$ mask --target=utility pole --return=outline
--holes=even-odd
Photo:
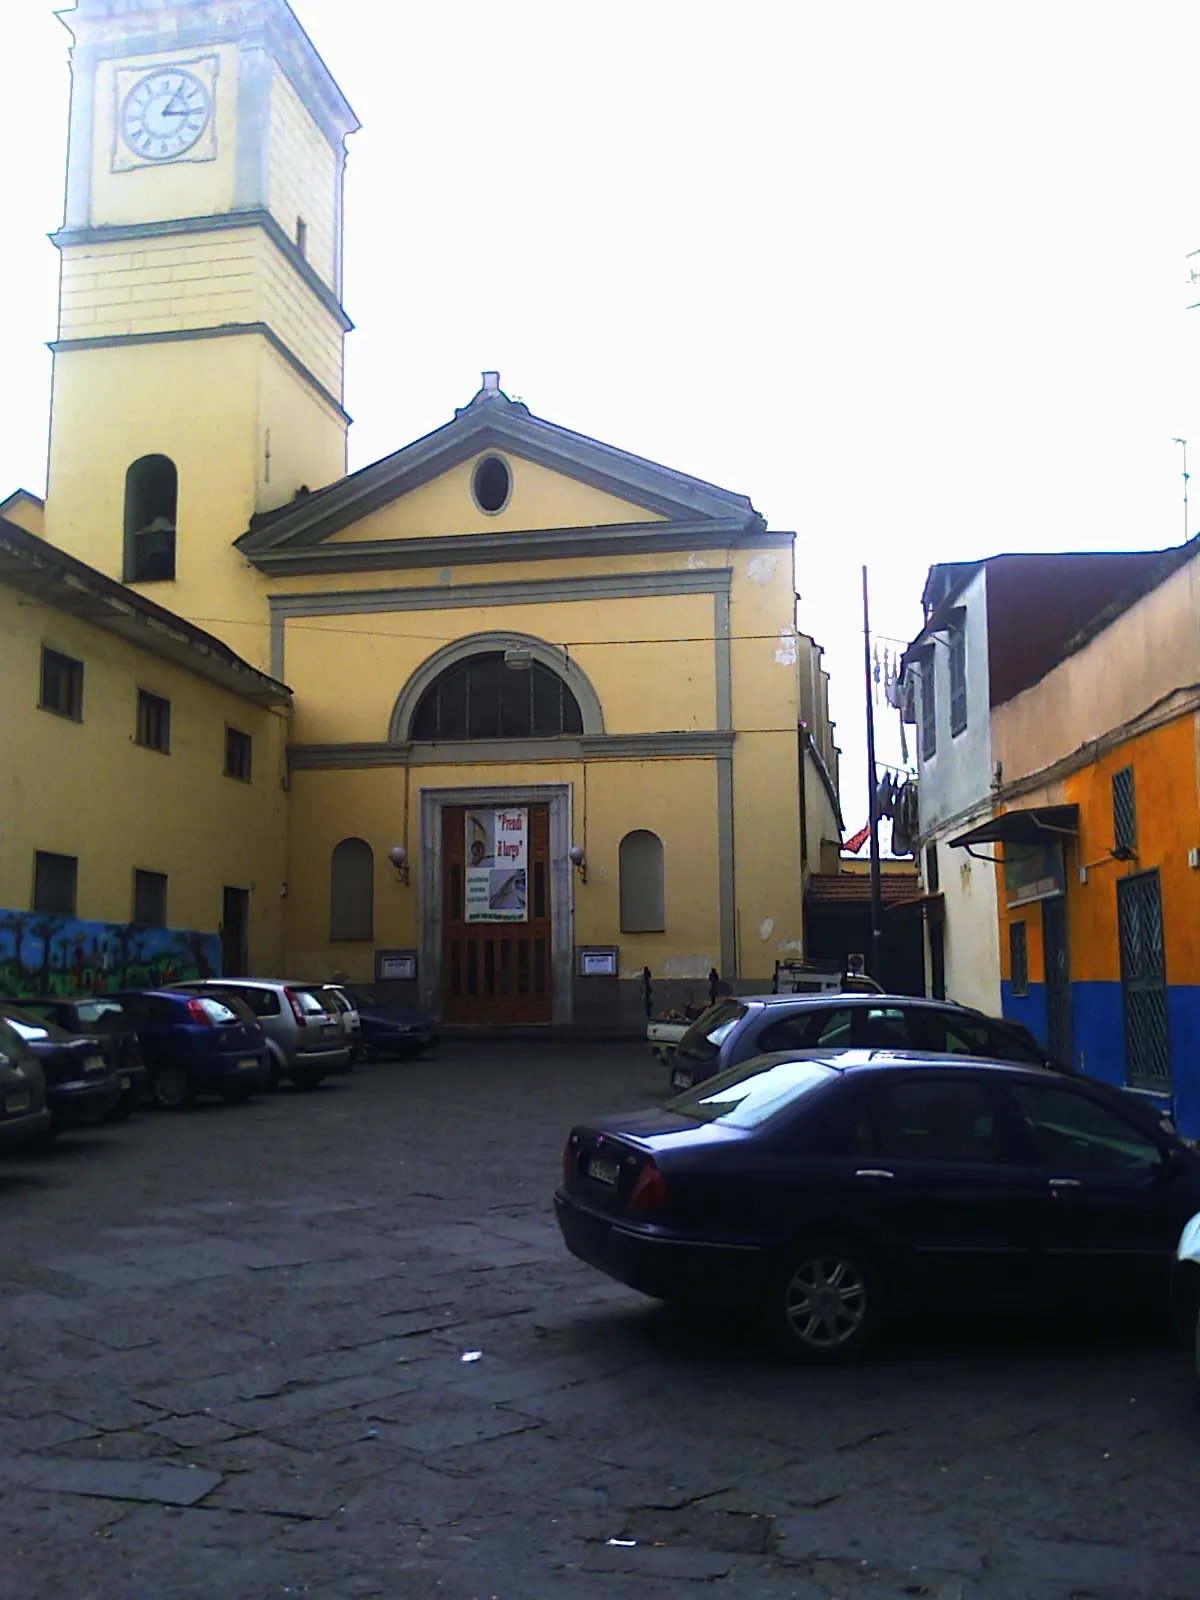
[[[1187,543],[1189,537],[1188,526],[1188,487],[1189,475],[1187,470],[1186,439],[1176,438],[1172,441],[1182,446],[1183,466],[1183,503],[1184,525],[1184,543]]]
[[[869,798],[871,943],[869,973],[878,982],[883,983],[883,918],[879,838],[879,824],[874,728],[872,659],[869,615],[868,570],[864,563],[862,572],[864,651]]]

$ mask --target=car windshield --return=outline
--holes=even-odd
[[[755,1128],[810,1093],[840,1076],[835,1069],[818,1060],[801,1058],[783,1060],[760,1058],[729,1070],[670,1100],[667,1104],[670,1110],[693,1119],[739,1129]]]
[[[748,1008],[735,1001],[723,1000],[709,1007],[688,1029],[680,1041],[678,1048],[686,1054],[699,1059],[710,1059],[718,1054],[723,1041],[742,1018],[748,1014]]]

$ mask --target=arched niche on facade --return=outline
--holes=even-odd
[[[560,649],[534,637],[510,632],[478,633],[455,641],[432,654],[414,673],[397,697],[389,722],[388,741],[402,743],[428,736],[415,729],[417,714],[430,691],[453,680],[457,671],[477,660],[518,652],[526,658],[527,669],[504,667],[503,672],[512,680],[514,691],[525,683],[532,698],[549,673],[560,682],[570,699],[562,698],[563,725],[552,731],[597,735],[605,733],[601,703],[585,673]],[[572,703],[578,712],[578,723],[569,715]],[[465,737],[480,737],[468,732]]]

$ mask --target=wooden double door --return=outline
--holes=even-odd
[[[443,882],[443,1012],[446,1023],[473,1024],[549,1024],[552,1013],[551,910],[549,827],[549,807],[541,804],[523,808],[527,813],[525,915],[522,921],[467,921],[468,883],[467,813],[477,808],[444,807],[442,812]]]

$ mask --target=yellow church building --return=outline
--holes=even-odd
[[[374,464],[348,475],[343,385],[342,194],[346,140],[359,123],[285,0],[81,0],[72,12],[72,101],[46,505],[21,492],[0,505],[0,636],[7,743],[23,757],[0,791],[0,958],[59,986],[151,978],[166,947],[175,971],[189,947],[208,967],[383,982],[448,1023],[584,1025],[639,1013],[645,968],[658,1005],[705,994],[710,970],[742,990],[769,986],[776,962],[802,953],[804,876],[837,855],[836,757],[819,646],[797,630],[792,533],[771,531],[749,499],[537,417],[490,373],[452,420]]]

